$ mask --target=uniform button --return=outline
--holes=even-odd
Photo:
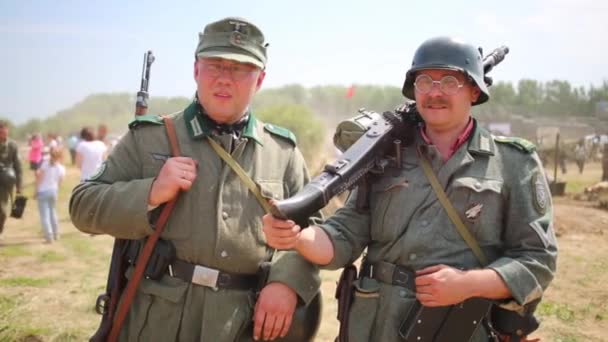
[[[406,295],[406,291],[404,290],[400,290],[399,292],[399,296],[401,297],[405,297]]]
[[[417,256],[415,253],[413,253],[409,255],[409,260],[416,260]]]
[[[224,249],[220,254],[222,258],[225,258],[229,255],[228,254]]]
[[[222,212],[222,217],[225,221],[229,216],[227,212]]]
[[[481,184],[480,182],[476,182],[474,185],[474,188],[478,190],[481,188]]]
[[[422,222],[421,220],[421,224],[424,228],[425,227],[428,225],[428,221],[427,220],[423,220]]]

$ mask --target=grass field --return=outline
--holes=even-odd
[[[0,243],[0,341],[85,341],[97,327],[99,319],[93,308],[96,296],[104,290],[112,241],[108,236],[91,236],[79,232],[70,224],[67,208],[69,195],[78,178],[76,169],[68,168],[68,176],[59,195],[59,212],[62,235],[61,240],[53,244],[43,244],[36,202],[30,199],[23,220],[9,219]],[[546,341],[564,342],[607,341],[608,327],[608,290],[606,290],[608,262],[608,213],[594,208],[592,203],[576,201],[567,197],[555,199],[556,228],[559,235],[560,251],[557,275],[538,311],[543,321],[541,328],[535,335]],[[336,306],[333,297],[338,272],[323,272],[324,314],[317,341],[333,341],[337,330],[335,315]],[[583,175],[574,172],[575,166],[570,164],[569,173],[558,178],[568,182],[566,192],[577,192],[600,179],[599,164],[590,164]],[[24,191],[31,196],[33,189],[30,184]],[[26,183],[31,183],[32,175],[28,170]]]

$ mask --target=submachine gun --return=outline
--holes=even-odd
[[[119,239],[115,239],[114,242],[106,288],[105,292],[98,296],[95,307],[95,311],[102,316],[100,324],[94,335],[90,338],[90,342],[103,342],[107,341],[111,330],[121,295],[127,283],[127,279],[124,274],[127,268],[127,264],[125,260],[125,255],[128,245],[129,240]],[[151,51],[147,51],[144,55],[143,66],[140,89],[137,94],[135,116],[147,114],[148,105],[147,101],[149,97],[148,92],[149,81],[151,64],[154,62],[155,58]]]
[[[356,186],[363,190],[367,188],[368,176],[384,172],[389,167],[401,167],[401,148],[413,141],[415,129],[421,125],[422,120],[418,112],[414,101],[409,101],[392,111],[386,111],[382,114],[364,109],[359,110],[360,115],[339,124],[334,135],[334,142],[338,148],[344,152],[337,161],[326,165],[320,175],[314,178],[299,192],[290,198],[275,202],[271,207],[273,216],[284,219],[291,219],[301,226],[305,228],[308,217],[325,206],[334,197]],[[489,87],[492,83],[492,79],[486,75],[501,62],[509,51],[508,47],[503,46],[496,49],[483,59],[484,81]],[[357,207],[361,209],[366,209],[366,200],[367,191],[359,191]]]

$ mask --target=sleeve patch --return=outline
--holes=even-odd
[[[104,161],[97,169],[94,174],[92,174],[88,179],[87,177],[86,181],[94,181],[98,179],[102,176],[105,171],[107,166],[106,161]]]
[[[536,172],[531,179],[531,187],[533,192],[533,196],[534,204],[535,208],[539,214],[544,215],[547,209],[549,198],[548,199],[549,193],[546,188],[542,177],[544,177],[543,174]]]

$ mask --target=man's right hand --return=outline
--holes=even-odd
[[[263,225],[263,231],[269,246],[279,250],[295,249],[301,230],[300,226],[296,225],[294,221],[278,219],[269,214],[265,214],[262,219]]]
[[[187,157],[172,157],[167,160],[161,169],[159,174],[154,181],[151,188],[148,199],[149,206],[158,206],[175,198],[180,190],[186,191],[190,189],[197,176],[197,162],[191,158]]]

